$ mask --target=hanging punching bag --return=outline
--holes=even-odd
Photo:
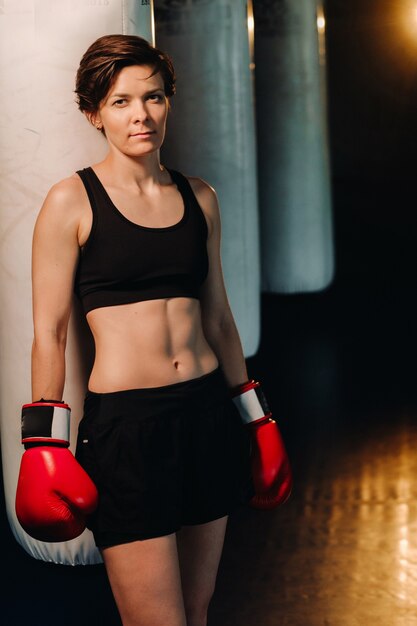
[[[323,18],[322,8],[317,6],[317,0],[254,0],[256,84],[256,104],[259,192],[262,251],[262,287],[264,291],[282,293],[305,292],[320,290],[328,286],[333,278],[334,262],[329,153],[327,132],[323,24],[317,17]]]
[[[153,44],[152,5],[116,0],[93,3],[62,0],[31,2],[24,0],[5,0],[0,7],[0,91],[2,95],[0,106],[0,313],[0,399],[1,445],[5,496],[8,520],[16,540],[33,558],[65,564],[100,563],[101,558],[89,529],[76,539],[61,543],[46,543],[32,539],[20,526],[14,511],[16,487],[22,453],[20,419],[21,405],[31,400],[30,367],[33,333],[31,291],[31,248],[33,227],[39,210],[48,190],[54,183],[103,158],[106,152],[106,142],[78,111],[74,97],[75,75],[81,56],[95,39],[105,34],[126,32],[142,36]],[[78,423],[82,415],[83,403],[92,356],[92,340],[84,319],[75,302],[69,328],[66,357],[67,368],[64,397],[72,408],[71,449],[74,453]]]
[[[168,124],[165,142],[161,149],[162,161],[188,175],[201,177],[214,187],[218,195],[222,222],[222,262],[227,291],[246,357],[254,355],[258,349],[260,329],[260,266],[257,192],[255,125],[248,23],[248,3],[244,0],[189,0],[178,2],[167,0],[155,0],[155,31],[156,45],[172,57],[177,77],[177,89]]]

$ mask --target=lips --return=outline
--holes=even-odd
[[[150,134],[154,134],[156,132],[154,131],[146,131],[144,132],[140,132],[131,134],[131,136],[141,136]]]

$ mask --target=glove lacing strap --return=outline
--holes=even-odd
[[[269,420],[272,415],[262,390],[259,382],[252,380],[239,386],[232,391],[232,399],[239,411],[243,422],[246,424],[261,420]]]
[[[45,402],[37,402],[29,404],[23,405],[22,410],[21,422],[22,430],[22,444],[28,444],[45,443],[49,445],[52,444],[64,446],[69,446],[70,436],[70,408],[67,404],[63,403],[58,404]]]

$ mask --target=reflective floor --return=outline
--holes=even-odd
[[[337,182],[334,198],[338,279],[329,290],[315,295],[263,297],[263,339],[259,352],[251,362],[251,375],[261,378],[287,441],[295,472],[295,488],[290,502],[271,513],[246,510],[230,521],[222,566],[208,626],[233,626],[240,624],[267,626],[417,626],[417,217],[410,207],[411,189],[408,181],[377,180]]]
[[[270,390],[269,397],[286,436],[294,466],[295,487],[291,500],[273,512],[244,511],[230,521],[223,563],[210,616],[210,626],[234,626],[238,624],[258,624],[264,626],[415,626],[417,622],[417,395],[415,389],[415,338],[411,331],[415,316],[407,293],[373,294],[366,290],[347,289],[311,297],[267,298],[269,324],[274,318],[286,327],[286,332],[276,331],[276,360],[272,353],[274,342],[268,341],[252,364],[252,372],[261,374]]]

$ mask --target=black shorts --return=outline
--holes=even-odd
[[[246,504],[254,494],[250,463],[250,437],[231,398],[222,372],[219,368],[213,372],[195,379],[166,386],[105,393],[87,392],[83,419],[79,423],[76,457],[97,486],[99,494],[98,508],[88,521],[98,547],[102,547],[175,533],[182,525],[202,524],[227,515],[242,504]]]

